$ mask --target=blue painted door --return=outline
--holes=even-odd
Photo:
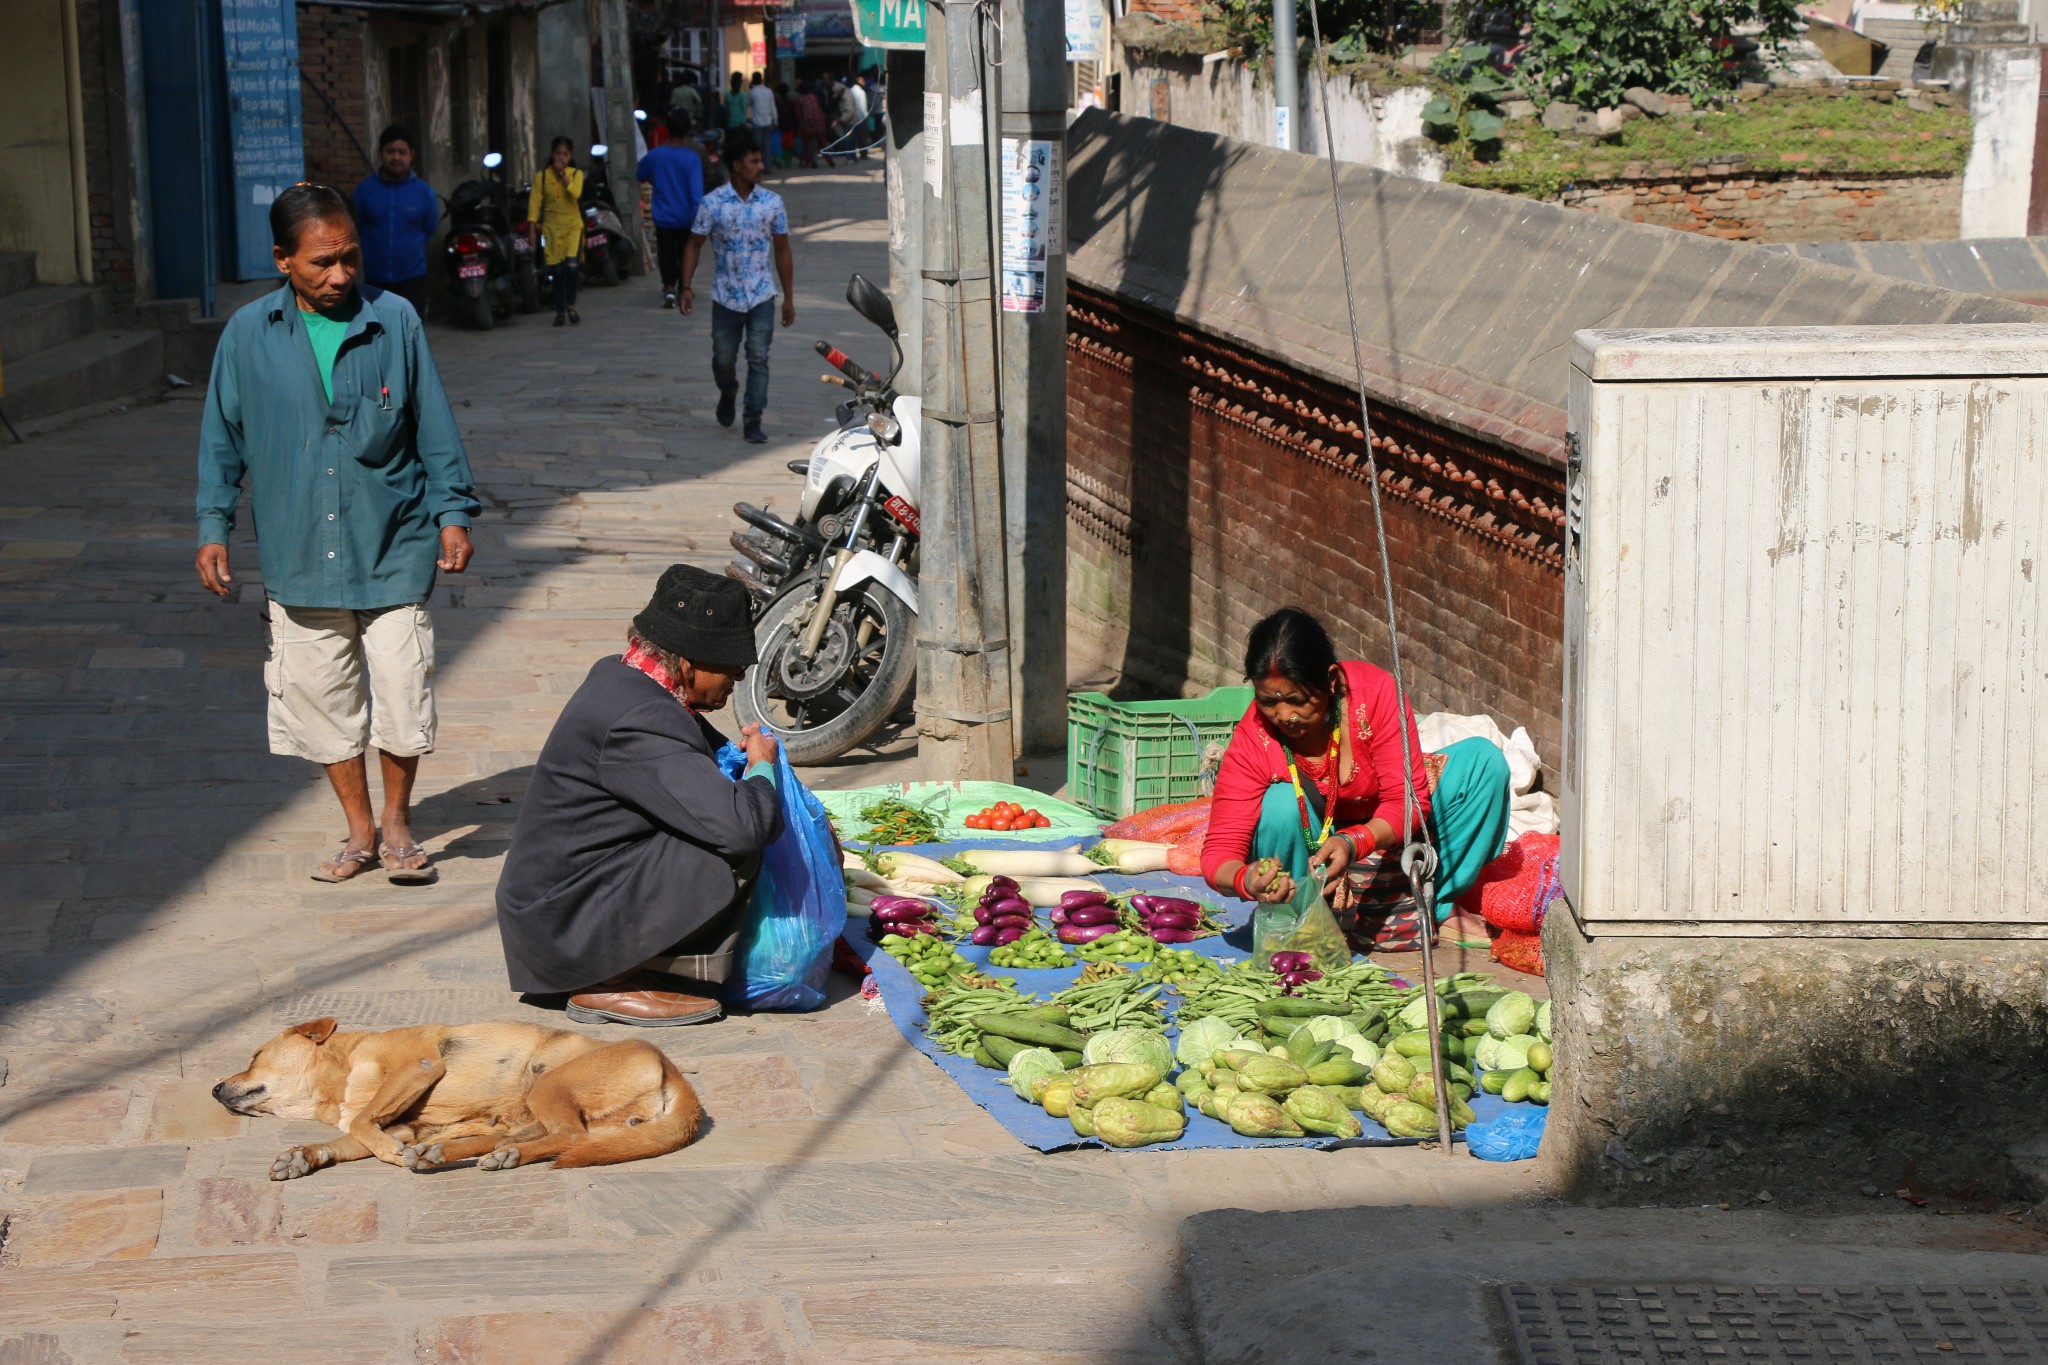
[[[140,0],[151,220],[158,297],[199,299],[204,316],[212,316],[220,257],[219,202],[216,125],[218,120],[217,79],[214,56],[219,26],[210,0]]]
[[[225,99],[231,151],[229,234],[229,271],[238,279],[259,279],[275,275],[267,211],[278,193],[303,178],[301,102],[294,0],[219,0]]]

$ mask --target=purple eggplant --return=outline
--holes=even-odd
[[[1133,903],[1141,912],[1160,913],[1178,913],[1199,916],[1201,912],[1201,906],[1196,902],[1182,898],[1172,897],[1146,896],[1142,898],[1146,903],[1143,907],[1137,905],[1139,897],[1133,897]]]
[[[997,897],[984,897],[980,905],[1001,914],[1031,914],[1030,904],[1020,897],[1012,895]]]
[[[1155,928],[1148,930],[1149,936],[1157,942],[1171,944],[1187,943],[1195,940],[1200,936],[1191,929],[1179,928]]]
[[[1101,891],[1081,890],[1072,890],[1061,894],[1060,907],[1069,910],[1092,905],[1108,905],[1107,893]]]
[[[999,928],[992,941],[995,945],[1000,946],[1012,943],[1022,938],[1027,931],[1021,927]]]
[[[1021,889],[1019,884],[1015,879],[1001,875],[991,876],[985,892],[992,893],[999,891],[1004,894],[1014,895]]]
[[[1065,912],[1065,923],[1075,926],[1088,927],[1103,925],[1115,925],[1120,917],[1115,908],[1106,904],[1067,908]]]
[[[1195,929],[1200,927],[1201,919],[1199,912],[1193,911],[1165,910],[1157,910],[1149,912],[1140,912],[1140,919],[1150,927]]]
[[[972,932],[970,939],[973,944],[981,946],[988,946],[996,943],[999,931],[993,925],[981,925]]]
[[[1061,926],[1057,935],[1061,942],[1069,944],[1085,944],[1116,931],[1114,923],[1083,926],[1069,923]]]

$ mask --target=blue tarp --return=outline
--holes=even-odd
[[[1042,1108],[1019,1099],[1009,1088],[1005,1074],[936,1048],[924,1034],[923,987],[899,963],[868,938],[866,921],[849,921],[845,939],[873,970],[886,1011],[904,1037],[945,1071],[969,1097],[991,1113],[1019,1142],[1043,1152],[1103,1144],[1076,1134],[1067,1119],[1050,1117]],[[1129,1150],[1152,1151],[1273,1146],[1338,1147],[1411,1145],[1416,1140],[1393,1137],[1380,1125],[1360,1114],[1365,1136],[1350,1141],[1318,1136],[1296,1139],[1247,1137],[1189,1108],[1186,1133],[1178,1141]],[[1025,970],[988,966],[989,948],[961,944],[956,951],[992,976],[1016,978],[1017,989],[1044,999],[1074,982],[1085,964],[1057,970]],[[1218,897],[1198,880],[1167,873],[1124,876],[1103,872],[1098,878],[1112,892],[1139,891],[1182,896],[1216,905]],[[1250,957],[1250,906],[1232,903],[1223,907],[1232,929],[1188,946],[1225,964]],[[943,859],[968,848],[998,847],[999,839],[928,845],[909,850]],[[1498,1096],[1478,1094],[1469,1102],[1481,1121],[1496,1117],[1509,1108]],[[1179,1037],[1172,1018],[1179,998],[1170,988],[1159,997],[1169,1005],[1169,1040]]]

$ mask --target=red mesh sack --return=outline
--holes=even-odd
[[[1205,829],[1184,837],[1170,849],[1167,858],[1168,871],[1181,876],[1200,876],[1202,869],[1202,856],[1206,833]]]
[[[1172,844],[1198,826],[1205,827],[1210,813],[1210,798],[1204,797],[1193,801],[1159,806],[1127,816],[1111,824],[1105,831],[1105,837]]]
[[[1538,976],[1545,975],[1539,933],[1509,929],[1502,929],[1493,940],[1491,956],[1505,966],[1526,974]]]
[[[1476,884],[1456,903],[1461,910],[1481,916],[1490,926],[1531,935],[1540,928],[1552,900],[1561,893],[1556,867],[1561,841],[1560,836],[1532,833],[1522,835],[1482,870]]]

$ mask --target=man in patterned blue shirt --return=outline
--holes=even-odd
[[[762,150],[742,132],[726,140],[729,183],[705,195],[698,209],[682,262],[680,309],[685,316],[693,312],[693,281],[704,242],[713,241],[715,256],[713,296],[713,374],[720,394],[716,414],[720,426],[732,426],[739,392],[735,362],[743,339],[748,363],[743,430],[747,442],[766,443],[762,424],[769,379],[768,355],[774,329],[779,278],[781,325],[794,326],[793,265],[786,212],[781,197],[757,184],[765,168]]]

